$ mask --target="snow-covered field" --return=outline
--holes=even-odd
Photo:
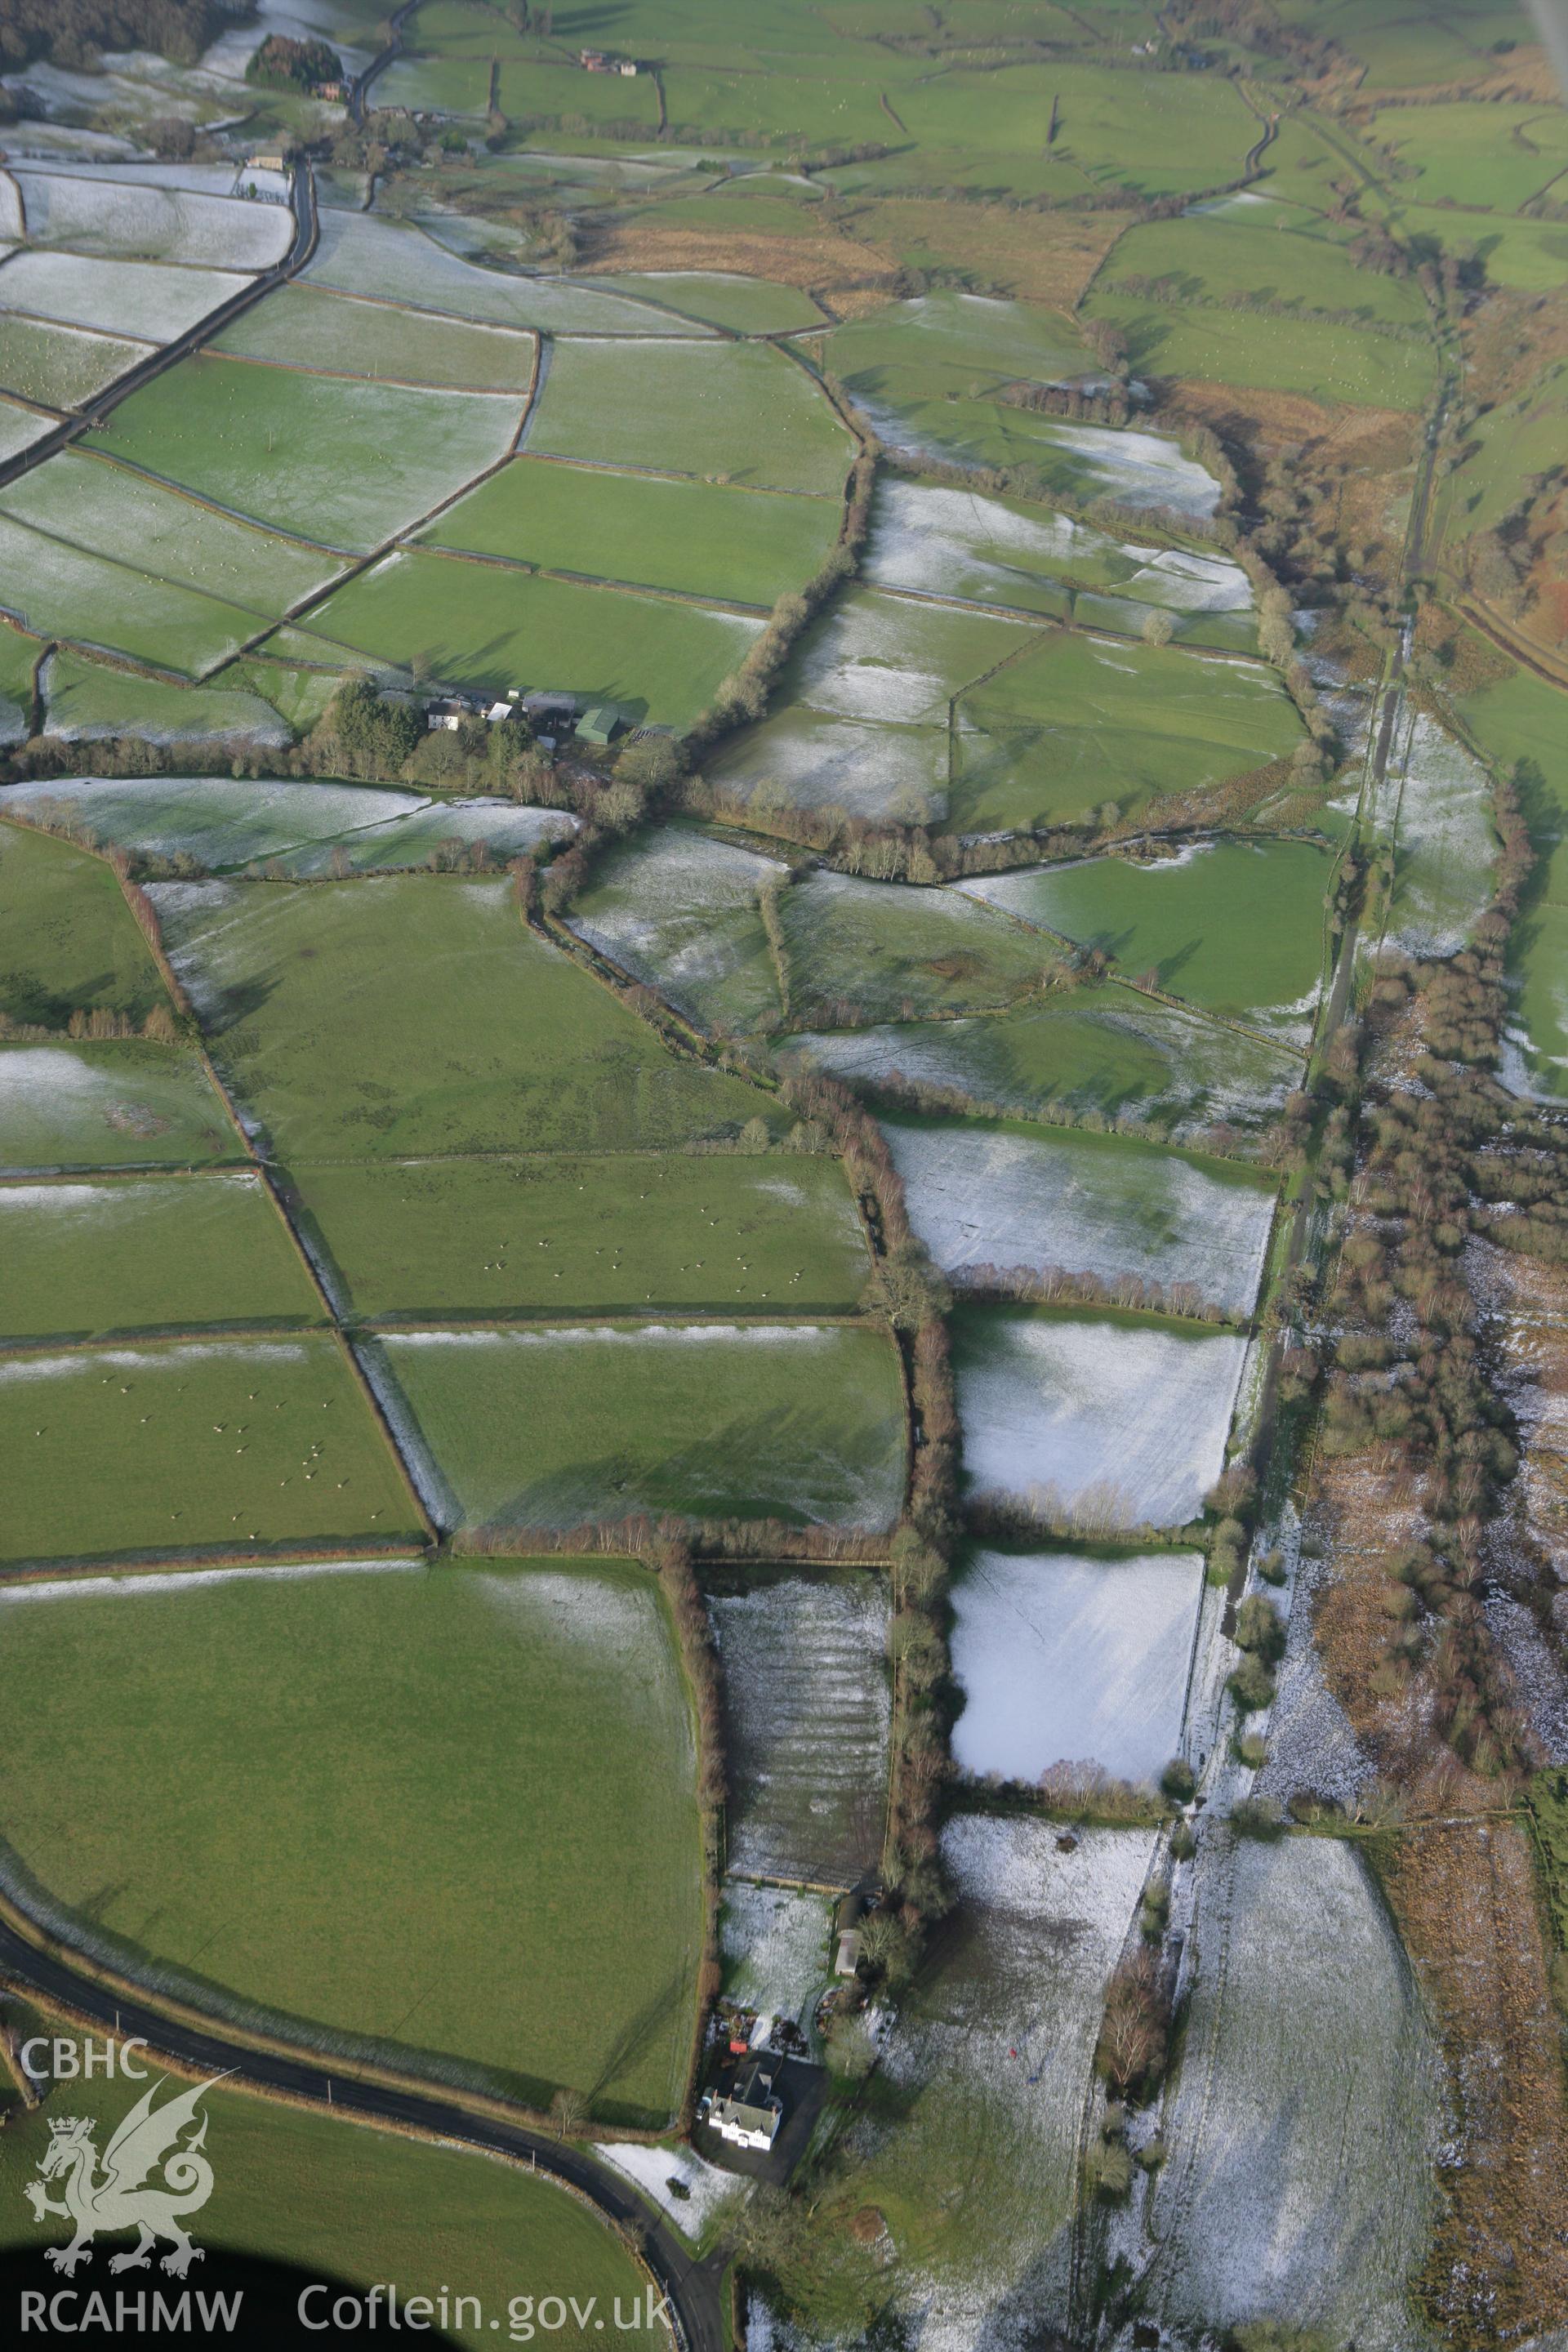
[[[1376,812],[1378,830],[1395,832],[1395,881],[1388,930],[1389,944],[1420,956],[1446,956],[1458,951],[1489,898],[1498,846],[1490,818],[1490,783],[1486,772],[1466,750],[1426,713],[1415,712],[1404,720]]]
[[[879,484],[863,573],[874,584],[986,604],[1033,608],[1042,586],[1091,567],[1118,594],[1183,614],[1247,612],[1252,604],[1250,584],[1240,568],[1222,558],[1120,541],[1063,513],[1028,512],[975,490],[921,485],[893,478]]]
[[[157,185],[139,179],[134,184],[79,175],[19,173],[28,240],[35,245],[64,247],[83,254],[246,271],[269,268],[286,255],[294,234],[294,216],[287,206]]]
[[[1054,1822],[961,1815],[948,1822],[942,1847],[961,1906],[943,1928],[940,1959],[905,2006],[886,2049],[884,2071],[908,2104],[894,2124],[853,2123],[845,2144],[868,2202],[921,2213],[930,2255],[900,2269],[900,2299],[921,2352],[1018,2352],[1040,2343],[1042,2320],[1066,2311],[1078,2179],[1078,2139],[1106,1982],[1135,1910],[1155,1840],[1146,1832],[1088,1829],[1063,1853]]]
[[[1366,2352],[1410,2352],[1426,2338],[1405,2300],[1405,2284],[1426,2254],[1433,2201],[1430,2169],[1442,2121],[1436,2060],[1421,2000],[1389,1916],[1360,1857],[1346,1844],[1321,1838],[1229,1842],[1211,1834],[1199,1850],[1195,1977],[1179,2075],[1164,2116],[1169,2162],[1156,2179],[1149,2219],[1159,2246],[1142,2296],[1150,2315],[1178,2326],[1216,2329],[1268,2315]]]
[[[966,1318],[954,1360],[965,1467],[972,1488],[1016,1497],[1048,1521],[1108,1532],[1142,1526],[1183,1526],[1198,1516],[1204,1494],[1218,1475],[1247,1346],[1236,1336],[1189,1338],[1154,1328],[1124,1326],[1098,1318],[976,1310]]]
[[[89,828],[100,839],[170,859],[184,853],[216,869],[279,858],[292,874],[330,872],[333,848],[341,843],[352,866],[418,864],[441,840],[484,841],[503,859],[574,830],[575,820],[563,813],[533,809],[500,800],[442,802],[391,788],[273,780],[237,781],[223,777],[178,777],[128,780],[78,777],[21,783],[0,796],[0,812],[13,804],[52,822],[57,812]]]
[[[632,300],[559,279],[529,277],[476,266],[422,232],[371,215],[333,211],[323,214],[317,251],[304,274],[306,280],[329,288],[483,321],[564,332],[699,338],[711,331]]]
[[[1274,1195],[1258,1185],[1225,1181],[1152,1147],[1064,1129],[1034,1135],[886,1122],[884,1129],[905,1189],[910,1223],[943,1270],[961,1278],[979,1266],[1089,1273],[1108,1282],[1128,1274],[1164,1285],[1182,1284],[1233,1318],[1251,1312],[1270,1231]]]
[[[293,740],[289,726],[275,709],[259,695],[214,687],[183,691],[158,681],[50,656],[43,674],[46,735],[77,744],[132,733],[145,742],[161,745],[216,740],[240,750],[281,750]]]
[[[0,461],[17,454],[55,428],[56,420],[48,415],[33,410],[7,398],[0,397]]]
[[[1187,1676],[1204,1579],[1202,1555],[1184,1552],[1097,1560],[1065,1553],[1016,1555],[981,1550],[973,1554],[953,1589],[952,1662],[966,1703],[952,1735],[955,1761],[967,1775],[1033,1780],[1056,1761],[1093,1761],[1121,1779],[1153,1779],[1179,1747]]]
[[[832,1904],[824,1896],[799,1890],[752,1883],[731,1874],[723,1881],[721,1938],[726,1991],[735,2001],[762,2014],[807,2026],[816,2000],[831,1980]]]
[[[875,722],[946,727],[950,698],[1026,644],[1037,625],[992,614],[966,614],[948,608],[914,604],[871,592],[855,592],[809,637],[798,660],[797,698],[818,711]]]
[[[885,1804],[889,1703],[884,1658],[887,1605],[883,1581],[862,1573],[762,1577],[742,1591],[710,1594],[710,1611],[724,1677],[731,1787],[729,1860],[732,1870],[749,1874],[849,1885],[879,1856]]]
[[[685,828],[670,827],[613,852],[596,866],[590,887],[576,901],[571,927],[634,976],[660,989],[674,1002],[701,1020],[723,1019],[748,1026],[778,1020],[780,996],[757,902],[763,887],[784,879],[787,869],[778,862]]]
[[[0,311],[13,310],[52,320],[156,342],[167,341],[197,324],[207,313],[251,283],[249,277],[211,269],[195,270],[153,263],[90,257],[71,253],[24,250],[0,267]]]

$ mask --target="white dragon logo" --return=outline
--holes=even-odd
[[[202,2151],[207,2119],[202,2113],[195,2136],[184,2147],[177,2145],[180,2133],[197,2117],[198,2104],[216,2075],[153,2109],[153,2101],[161,2084],[154,2084],[117,2126],[103,2155],[101,2178],[92,2117],[52,2117],[50,2142],[36,2167],[45,2182],[65,2175],[64,2201],[50,2200],[39,2182],[27,2182],[23,2189],[37,2221],[58,2214],[75,2225],[70,2243],[44,2249],[47,2260],[68,2276],[91,2257],[89,2242],[98,2233],[137,2229],[139,2242],[131,2251],[110,2257],[111,2273],[148,2266],[155,2242],[167,2239],[173,2251],[162,2259],[162,2270],[183,2278],[192,2261],[205,2258],[181,2223],[205,2203],[214,2187],[213,2168]],[[162,2181],[151,2184],[148,2176],[162,2167]]]

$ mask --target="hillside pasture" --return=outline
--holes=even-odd
[[[750,343],[683,343],[659,341],[650,343],[564,343],[557,346],[523,439],[530,452],[766,488],[836,495],[841,490],[856,445],[805,369],[772,346]]]
[[[342,566],[321,551],[249,527],[124,467],[66,450],[0,491],[0,513],[40,532],[158,580],[217,597],[260,616],[273,616],[327,584]]]
[[[773,1028],[782,1015],[778,980],[758,903],[764,890],[783,888],[788,871],[781,863],[684,826],[672,825],[616,846],[596,861],[588,887],[573,900],[571,927],[631,976],[655,987],[672,1003],[710,1027]]]
[[[216,1339],[16,1355],[0,1361],[0,1443],[12,1467],[0,1559],[7,1567],[53,1560],[115,1561],[208,1549],[331,1545],[353,1539],[417,1539],[418,1517],[390,1448],[333,1342],[305,1333],[287,1339]]]
[[[107,334],[161,343],[178,338],[252,282],[247,275],[43,250],[22,250],[0,267],[0,310]]]
[[[710,1587],[709,1608],[723,1675],[730,1782],[728,1858],[732,1872],[765,1878],[852,1885],[880,1859],[885,1815],[889,1708],[885,1649],[889,1603],[880,1580],[855,1572],[806,1575],[783,1573],[752,1575],[743,1585]]]
[[[904,1186],[910,1223],[938,1264],[959,1284],[984,1282],[984,1269],[1025,1272],[1037,1281],[1050,1270],[1089,1275],[1104,1284],[1151,1282],[1231,1318],[1246,1318],[1255,1304],[1272,1223],[1273,1184],[1217,1160],[1202,1164],[1131,1138],[1099,1136],[1066,1129],[1045,1133],[951,1122],[884,1120],[884,1131]]]
[[[706,766],[709,778],[747,806],[748,822],[766,832],[771,813],[799,807],[838,807],[872,823],[924,824],[942,822],[949,808],[950,738],[945,725],[905,725],[837,717],[794,703],[731,740]],[[888,681],[897,691],[902,688],[896,676]]]
[[[212,346],[219,353],[300,369],[443,388],[522,394],[528,388],[535,362],[537,339],[530,333],[404,310],[387,303],[363,301],[303,284],[280,288],[223,331]]]
[[[5,1339],[101,1338],[141,1330],[184,1330],[198,1325],[295,1325],[323,1320],[321,1306],[299,1256],[257,1175],[240,1174],[0,1185],[0,1336]]]
[[[1121,237],[1096,283],[1096,294],[1114,293],[1130,278],[1163,281],[1172,299],[1190,304],[1221,304],[1235,300],[1290,307],[1302,312],[1332,311],[1354,314],[1348,323],[1368,328],[1400,326],[1426,330],[1426,306],[1414,278],[1401,278],[1358,267],[1342,243],[1310,216],[1265,204],[1223,217],[1202,212],[1136,226]],[[1257,314],[1241,313],[1258,325]]]
[[[569,835],[575,822],[563,812],[537,809],[501,798],[434,800],[405,790],[311,780],[238,780],[225,776],[119,779],[80,776],[24,782],[9,788],[4,803],[44,823],[85,827],[93,838],[148,857],[190,858],[217,874],[278,862],[291,875],[327,876],[340,858],[351,870],[422,866],[443,843],[483,843],[501,860]]]
[[[427,1503],[441,1524],[465,1528],[560,1528],[646,1513],[685,1519],[741,1518],[873,1530],[889,1526],[901,1506],[904,1476],[904,1416],[898,1363],[886,1332],[868,1328],[776,1324],[626,1328],[600,1324],[543,1330],[387,1333],[377,1344],[405,1405],[389,1394],[389,1409],[401,1428],[411,1416],[429,1458]]]
[[[1058,962],[1051,945],[953,892],[867,880],[818,868],[790,888],[778,902],[792,1013],[823,1026],[848,1019],[907,1019],[1009,1003],[1039,989]]]
[[[1218,1130],[1245,1137],[1268,1124],[1301,1076],[1300,1059],[1259,1037],[1251,1039],[1112,983],[1084,987],[994,1017],[924,1023],[890,1023],[843,1032],[808,1032],[780,1041],[777,1051],[787,1066],[805,1060],[869,1082],[908,1080],[942,1090],[980,1112],[1085,1122],[1090,1126],[1131,1122],[1170,1140],[1202,1142]]]
[[[870,1271],[867,1247],[841,1163],[833,1158],[630,1155],[411,1161],[298,1168],[291,1174],[304,1213],[355,1313],[372,1318],[685,1311],[719,1304],[763,1312],[851,1312]]]
[[[1151,1782],[1180,1748],[1188,1675],[1204,1586],[1204,1559],[1199,1552],[1084,1557],[1068,1551],[1016,1554],[978,1549],[968,1559],[952,1588],[952,1663],[965,1702],[952,1734],[955,1763],[966,1776],[1036,1782],[1053,1764],[1092,1762],[1117,1778]]]
[[[792,332],[824,324],[823,314],[808,294],[797,287],[734,273],[670,270],[595,278],[595,285],[677,312],[698,321],[743,335]]]
[[[1055,630],[962,698],[959,709],[958,765],[948,824],[955,831],[1016,830],[1083,819],[1109,808],[1124,817],[1148,804],[1214,789],[1290,751],[1304,739],[1300,717],[1275,676],[1260,664],[1202,656],[1173,647],[1104,643],[1075,633]]]
[[[982,612],[965,612],[856,587],[840,598],[805,636],[784,677],[791,698],[821,713],[878,722],[946,727],[953,699],[1027,652],[1041,634],[1037,625]]]
[[[363,554],[412,524],[507,454],[521,418],[521,402],[510,394],[447,391],[260,368],[207,352],[188,358],[129,397],[86,443],[192,490],[249,520],[326,546]]]
[[[1461,101],[1386,109],[1373,117],[1369,135],[1376,144],[1392,150],[1405,178],[1415,175],[1411,193],[1425,204],[1445,204],[1502,214],[1517,213],[1568,169],[1568,121],[1560,108],[1531,103],[1468,103]]]
[[[264,628],[268,616],[116,562],[0,514],[0,610],[38,640],[64,639],[128,656],[193,678],[219,663]]]
[[[1223,1839],[1199,1850],[1196,1935],[1199,1956],[1173,2095],[1167,2094],[1163,2127],[1169,2158],[1152,2183],[1151,2221],[1159,2250],[1144,2282],[1144,2308],[1167,2326],[1236,2326],[1269,2318],[1369,2346],[1405,2346],[1414,2337],[1408,2288],[1426,2255],[1435,2212],[1434,2161],[1445,2126],[1440,2064],[1422,1998],[1376,1881],[1352,1845],[1329,1838],[1290,1837],[1278,1843]]]
[[[33,247],[64,247],[71,251],[121,261],[144,261],[248,272],[268,269],[283,259],[295,236],[294,215],[288,205],[255,203],[128,180],[100,180],[26,169],[17,175],[25,211],[27,241]]]
[[[757,494],[713,485],[523,459],[516,460],[468,494],[421,535],[432,544],[587,577],[768,606],[784,591],[799,588],[817,572],[837,538],[840,507],[829,499]]]
[[[1149,975],[1163,992],[1304,1045],[1322,975],[1324,901],[1331,870],[1323,851],[1310,844],[1290,841],[1215,841],[1184,846],[1179,856],[1143,862],[1115,856],[977,878],[963,885],[967,894],[1079,944],[1112,957],[1124,975]]]
[[[1461,706],[1467,726],[1490,761],[1504,772],[1522,774],[1526,815],[1538,861],[1525,893],[1523,911],[1510,941],[1510,971],[1513,998],[1509,1031],[1510,1082],[1550,1097],[1568,1092],[1568,851],[1564,851],[1564,812],[1568,810],[1568,758],[1563,751],[1559,690],[1517,669],[1507,677],[1468,696]]]
[[[400,1158],[427,1151],[666,1148],[739,1128],[771,1106],[743,1081],[675,1057],[636,1016],[563,954],[524,929],[510,883],[395,877],[300,887],[255,882],[153,885],[170,953],[237,1090],[285,1160]]]
[[[1181,1527],[1194,1520],[1224,1464],[1226,1441],[1247,1347],[1243,1339],[1089,1316],[974,1307],[963,1309],[954,1327],[956,1382],[967,1478],[973,1492],[998,1494],[1021,1504],[1046,1523],[1106,1535],[1143,1526]]]
[[[1124,336],[1132,368],[1145,377],[1184,379],[1303,395],[1321,404],[1411,411],[1424,408],[1431,398],[1436,362],[1431,343],[1414,331],[1398,334],[1309,318],[1277,316],[1253,310],[1139,300],[1112,290],[1096,290],[1088,306],[1090,316],[1108,321]]]
[[[515,686],[570,689],[588,703],[613,700],[636,721],[685,727],[707,706],[720,682],[738,666],[763,625],[762,617],[724,612],[700,604],[546,577],[420,548],[399,550],[327,598],[296,636],[318,658],[345,667],[344,651],[405,667],[422,656],[444,682],[497,695]]]
[[[141,1024],[155,1006],[168,1006],[167,994],[145,940],[125,901],[114,875],[104,863],[68,845],[20,827],[0,824],[0,1010],[17,1022],[64,1030],[73,1011],[104,1010]]]
[[[566,2084],[603,2120],[661,2126],[679,2104],[689,2053],[701,1914],[692,1722],[668,1621],[652,1578],[624,1565],[503,1562],[481,1569],[410,1567],[101,1581],[0,1595],[10,1658],[60,1693],[10,1761],[11,1868],[42,1895],[51,1925],[100,1958],[152,1976],[161,1990],[330,2053],[349,2051],[542,2106]],[[130,1839],[135,1860],[105,1878],[106,1861]]]
[[[572,280],[525,276],[476,266],[415,227],[362,212],[324,212],[317,251],[302,275],[306,284],[419,311],[446,313],[476,322],[561,334],[594,333],[610,336],[705,338],[706,329]]]
[[[1122,187],[1145,198],[1200,188],[1239,175],[1244,155],[1257,136],[1256,120],[1224,78],[1133,71],[1054,58],[1046,63],[1014,64],[972,73],[952,68],[900,90],[895,104],[911,133],[924,146],[1022,157],[1047,153],[1051,184],[1076,192],[1087,179],[1097,190]]]
[[[0,1045],[0,1167],[11,1174],[127,1166],[197,1165],[240,1157],[240,1144],[195,1055],[151,1044],[63,1042],[59,1045]]]
[[[50,654],[41,674],[45,700],[45,735],[75,743],[131,734],[153,746],[199,741],[208,748],[218,739],[237,755],[288,748],[293,733],[277,709],[256,693],[226,688],[186,688],[168,679],[144,677],[62,650]]]
[[[105,335],[16,315],[0,313],[0,383],[9,391],[58,410],[73,410],[84,405],[155,348],[151,342]]]

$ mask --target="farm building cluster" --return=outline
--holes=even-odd
[[[521,726],[543,750],[552,751],[569,738],[591,751],[605,750],[629,735],[659,730],[638,730],[620,705],[611,702],[590,703],[571,692],[543,691],[522,695],[513,688],[499,699],[449,693],[429,701],[426,707],[426,730],[456,732],[466,721],[478,720],[487,724]]]

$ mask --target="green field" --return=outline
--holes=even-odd
[[[646,1572],[627,1567],[505,1562],[483,1570],[402,1568],[222,1578],[195,1586],[105,1584],[3,1599],[11,1665],[56,1696],[8,1756],[6,1832],[16,1862],[92,1948],[173,1990],[193,1985],[228,2015],[269,2012],[321,2048],[368,2043],[425,2053],[423,2070],[489,2083],[541,2105],[564,2083],[606,2120],[661,2125],[679,2103],[689,2054],[701,1915],[690,1708],[658,1590]]]
[[[643,2278],[612,2232],[550,2181],[469,2151],[408,2139],[218,2087],[204,2098],[217,2179],[202,2218],[208,2258],[200,2275],[210,2290],[225,2286],[223,2254],[252,2255],[294,2266],[302,2281],[321,2278],[363,2290],[376,2283],[394,2282],[403,2308],[412,2295],[470,2294],[479,2299],[480,2315],[507,2312],[511,2296],[559,2293],[614,2315],[617,2301],[629,2315]],[[52,2117],[67,2109],[91,2116],[101,2146],[126,2112],[126,2084],[99,2077],[61,2086],[42,2109],[10,2113],[0,2137],[0,2192],[6,2207],[6,2252],[53,2242],[27,2221],[22,2193],[49,2142]],[[59,2030],[54,2016],[8,2000],[7,2021],[22,2039]],[[496,2341],[487,2326],[459,2326],[454,2321],[438,2340],[481,2348]],[[601,2338],[571,2320],[552,2340],[565,2352],[584,2352]],[[668,2338],[658,2330],[616,2330],[616,2341],[660,2352]]]
[[[557,346],[525,438],[529,451],[775,489],[838,493],[855,453],[850,436],[805,369],[770,345],[665,342],[654,344],[565,343]]]
[[[0,1169],[16,1171],[154,1165],[195,1165],[241,1157],[241,1146],[195,1054],[140,1043],[74,1043],[58,1045],[0,1045]]]
[[[1561,108],[1544,104],[1452,103],[1389,109],[1372,119],[1371,139],[1393,149],[1403,179],[1415,178],[1410,192],[1426,204],[1441,203],[1507,214],[1520,211],[1531,197],[1539,195],[1568,167],[1568,120]]]
[[[507,329],[420,314],[306,286],[290,285],[280,289],[219,334],[212,347],[223,353],[307,370],[451,389],[523,393],[530,383],[537,348],[534,336]]]
[[[666,307],[682,315],[744,335],[794,331],[823,323],[823,313],[811,297],[798,288],[755,278],[719,272],[660,272],[598,278],[594,282],[609,289]]]
[[[1122,331],[1135,373],[1160,377],[1193,378],[1264,390],[1301,394],[1321,403],[1414,410],[1426,405],[1435,378],[1435,352],[1424,338],[1214,306],[1178,307],[1096,292],[1089,307],[1091,316],[1106,320]]]
[[[1503,773],[1516,773],[1537,864],[1523,890],[1521,912],[1510,942],[1509,961],[1513,1000],[1510,1035],[1523,1055],[1530,1083],[1549,1097],[1568,1094],[1568,760],[1563,748],[1563,700],[1560,690],[1517,669],[1510,677],[1467,697],[1460,707],[1466,723],[1489,761]]]
[[[521,403],[512,395],[434,390],[264,368],[200,353],[178,364],[126,400],[88,444],[192,489],[244,516],[324,545],[363,553],[416,520],[482,470],[504,458],[520,421]]]
[[[433,1458],[439,1484],[437,1517],[469,1528],[560,1528],[646,1513],[697,1519],[737,1517],[875,1529],[891,1525],[903,1502],[904,1420],[898,1360],[886,1331],[869,1328],[795,1325],[616,1328],[600,1324],[536,1332],[437,1332],[390,1336],[380,1345]],[[736,1260],[736,1297],[742,1297],[743,1259]]]
[[[297,1168],[292,1174],[310,1230],[319,1234],[356,1313],[369,1317],[689,1310],[716,1304],[799,1314],[852,1311],[869,1271],[867,1247],[840,1161],[835,1159],[720,1156],[697,1158],[635,1156],[400,1162],[388,1166]]]
[[[1289,305],[1302,311],[1345,311],[1362,327],[1405,326],[1426,330],[1426,305],[1414,278],[1399,278],[1359,268],[1332,232],[1326,233],[1309,215],[1266,205],[1230,216],[1198,214],[1135,226],[1120,238],[1095,285],[1100,294],[1121,291],[1121,281],[1132,277],[1168,281],[1169,298],[1186,304],[1219,304],[1237,296],[1252,301]]]
[[[51,654],[45,671],[47,732],[68,741],[85,741],[107,736],[133,736],[156,746],[196,740],[209,745],[216,740],[238,753],[287,747],[291,732],[276,710],[257,693],[214,687],[187,688],[159,678],[144,677],[71,653]]]
[[[17,1022],[63,1030],[73,1012],[100,1009],[142,1023],[154,1007],[168,1005],[167,992],[112,871],[103,861],[47,835],[8,824],[0,826],[0,1010]]]
[[[740,1080],[674,1057],[639,1019],[567,957],[524,929],[510,884],[396,877],[307,887],[257,883],[203,886],[200,897],[164,893],[165,937],[203,1016],[216,1030],[214,1051],[285,1159],[386,1159],[429,1151],[659,1149],[739,1129],[771,1101]]]
[[[152,345],[15,315],[0,317],[0,384],[25,398],[61,410],[81,407],[148,353]]]
[[[1257,121],[1222,77],[1143,74],[1053,59],[1048,63],[1001,67],[972,73],[951,69],[898,91],[893,104],[921,144],[987,159],[994,155],[1037,157],[1048,151],[1048,185],[1066,194],[1089,184],[1101,190],[1122,187],[1147,197],[1204,187],[1238,176],[1245,152],[1257,137]],[[1048,136],[1054,106],[1058,119],[1055,138]]]
[[[298,1324],[322,1320],[321,1306],[300,1261],[258,1176],[241,1175],[0,1186],[0,1339],[90,1338],[143,1330],[183,1330],[197,1325]]]
[[[1102,643],[1079,634],[1056,630],[961,699],[957,772],[948,821],[952,831],[1011,830],[1081,820],[1110,803],[1125,818],[1152,801],[1209,789],[1292,751],[1303,738],[1300,719],[1272,672],[1258,664],[1207,659],[1175,648]]]
[[[15,1356],[0,1363],[0,1448],[11,1467],[0,1557],[7,1564],[57,1560],[109,1561],[197,1549],[333,1545],[351,1538],[416,1538],[419,1521],[394,1457],[338,1348],[328,1338],[306,1335],[284,1340],[214,1340]]]
[[[1152,974],[1158,987],[1210,1010],[1247,1019],[1301,1007],[1319,987],[1323,954],[1323,902],[1331,872],[1324,852],[1307,843],[1219,841],[1175,857],[1144,864],[1123,858],[1103,858],[980,881],[966,887],[991,905],[1112,957],[1124,976]]]
[[[686,602],[542,577],[420,549],[399,551],[329,597],[290,641],[343,667],[344,650],[404,666],[422,656],[442,681],[497,694],[514,686],[569,688],[590,703],[613,699],[637,721],[687,727],[743,657],[762,621]]]
[[[506,558],[545,569],[768,606],[785,590],[798,587],[817,571],[837,536],[840,510],[835,500],[742,491],[710,485],[518,459],[468,495],[421,535],[433,544]]]

